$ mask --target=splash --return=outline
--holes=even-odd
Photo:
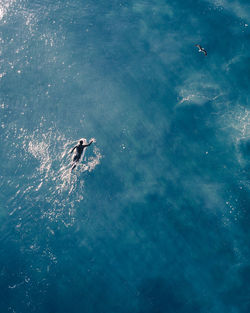
[[[236,108],[222,116],[221,121],[222,125],[225,125],[231,132],[232,140],[236,143],[240,140],[248,138],[250,138],[250,110],[245,107],[241,105],[237,105]]]
[[[42,134],[40,130],[36,130],[31,136],[24,131],[22,136],[23,140],[23,147],[26,154],[26,158],[30,158],[34,160],[36,165],[26,185],[19,189],[15,197],[18,198],[22,197],[39,201],[45,201],[44,209],[42,213],[42,217],[52,220],[56,220],[60,218],[66,226],[72,225],[74,218],[75,204],[84,199],[84,188],[86,175],[82,173],[87,173],[95,170],[96,166],[100,163],[102,156],[99,150],[95,145],[93,149],[85,150],[81,161],[74,172],[71,171],[71,156],[70,151],[75,142],[66,138],[66,137],[53,129],[49,129],[46,133]]]
[[[16,0],[1,0],[0,3],[0,20],[2,20],[5,15],[6,15],[8,10],[15,1]]]
[[[220,121],[222,128],[227,134],[231,144],[235,146],[235,158],[237,159],[239,167],[246,176],[242,174],[241,180],[240,178],[239,183],[247,189],[250,190],[250,182],[248,174],[250,164],[249,160],[250,142],[250,111],[245,106],[241,105],[237,105],[233,110],[229,111],[224,115],[221,116]]]

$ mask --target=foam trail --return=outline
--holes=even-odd
[[[25,130],[18,138],[23,141],[23,146],[27,159],[31,156],[38,161],[37,165],[27,183],[23,185],[11,200],[17,203],[19,198],[34,199],[44,201],[49,204],[49,209],[44,209],[42,216],[51,219],[63,218],[64,222],[68,225],[72,224],[74,220],[74,210],[75,202],[80,202],[84,196],[84,192],[85,178],[81,177],[83,172],[92,172],[100,162],[102,156],[98,148],[95,145],[91,151],[88,147],[88,153],[85,148],[82,158],[74,172],[71,171],[72,164],[70,151],[75,142],[68,139],[57,131],[52,129],[45,133],[41,134],[41,131],[37,129],[32,135],[28,135]],[[84,163],[80,162],[84,159]]]

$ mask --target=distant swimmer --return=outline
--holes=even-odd
[[[76,148],[76,152],[73,158],[72,171],[75,168],[77,164],[75,163],[79,162],[80,159],[83,152],[85,148],[91,145],[94,141],[95,140],[91,140],[88,144],[84,145],[83,142],[83,140],[81,140],[80,139],[79,144],[78,144],[72,149],[70,153],[74,153],[73,152]]]
[[[198,44],[194,45],[199,49],[199,52],[203,52],[206,57],[207,55],[207,51],[202,47]]]

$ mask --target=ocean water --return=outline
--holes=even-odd
[[[250,160],[250,53],[250,4],[248,0],[163,0],[99,1],[0,0],[0,7],[0,292],[0,313],[250,313]],[[81,137],[88,141],[93,138],[97,141],[87,148],[81,162],[75,171],[70,171],[71,156],[69,151]],[[194,45],[200,44],[209,52],[206,58]]]

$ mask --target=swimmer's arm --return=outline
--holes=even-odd
[[[77,145],[69,152],[72,153],[73,153],[74,149],[76,149]]]
[[[83,146],[86,147],[90,146],[93,142],[94,141],[91,141],[86,145]]]

